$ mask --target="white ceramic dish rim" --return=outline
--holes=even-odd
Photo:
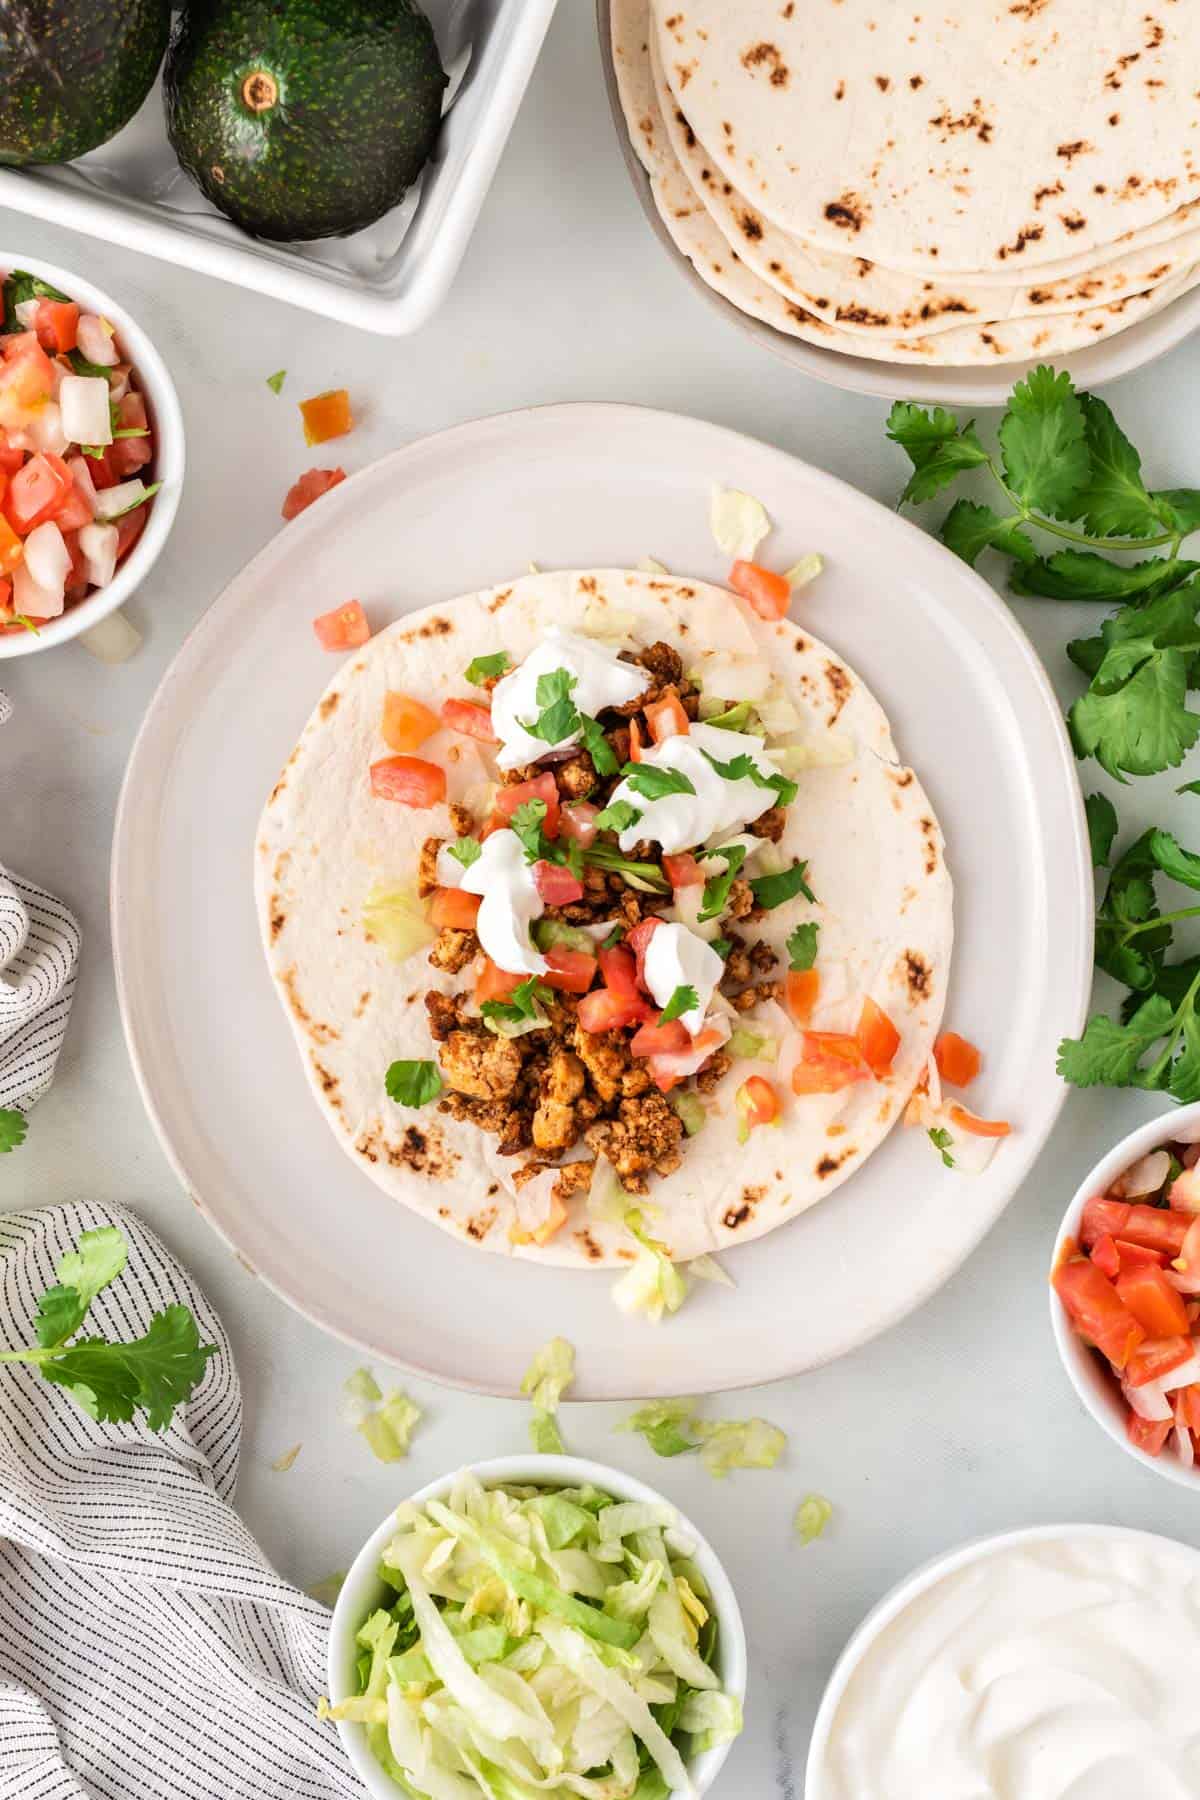
[[[127,1045],[144,1106],[183,1189],[236,1256],[284,1300],[325,1331],[420,1378],[467,1391],[514,1395],[518,1382],[501,1382],[423,1359],[351,1323],[328,1298],[296,1294],[289,1281],[246,1258],[233,1224],[197,1187],[172,1139],[145,1028],[133,1006],[137,944],[122,942],[122,924],[140,887],[126,820],[145,816],[136,790],[143,758],[158,772],[172,761],[176,749],[154,741],[161,698],[177,699],[185,654],[207,635],[221,632],[223,605],[259,580],[274,554],[269,542],[197,623],[167,671],[145,715],[128,762],[114,829],[110,890],[115,976]],[[796,464],[812,484],[845,494],[872,510],[877,504],[846,483],[774,447],[724,427],[652,409],[610,403],[574,403],[501,414],[455,426],[410,444],[355,475],[324,502],[325,513],[310,512],[288,528],[293,535],[330,531],[338,511],[383,467],[399,478],[435,446],[443,453],[458,439],[466,452],[476,434],[507,432],[544,417],[567,418],[594,434],[627,417],[641,428],[656,420],[713,435],[713,466],[737,467],[739,455],[765,453]],[[984,580],[956,563],[957,578],[971,583],[987,616],[1011,642],[1048,714],[1073,802],[1058,869],[1061,904],[1067,904],[1066,882],[1072,884],[1071,911],[1081,923],[1074,965],[1063,977],[1064,996],[1071,995],[1070,1017],[1062,1022],[1068,1034],[1081,1029],[1090,994],[1092,963],[1092,876],[1082,801],[1065,726],[1045,670],[1010,611]],[[967,1240],[917,1288],[907,1290],[867,1323],[849,1319],[845,1333],[799,1363],[713,1375],[709,1388],[726,1392],[787,1377],[849,1352],[917,1309],[946,1282],[987,1233],[1032,1166],[1066,1098],[1066,1087],[1053,1083],[1053,1095],[1035,1143],[1024,1132],[1011,1141],[1012,1176],[1004,1203],[978,1212]],[[579,1399],[644,1399],[678,1392],[679,1382],[656,1377],[594,1387],[585,1375],[579,1386]],[[941,557],[944,553],[915,526],[880,508],[883,518]]]
[[[975,367],[928,367],[891,364],[859,358],[790,337],[746,313],[712,289],[672,241],[658,213],[648,177],[629,140],[611,53],[611,0],[596,0],[598,34],[609,102],[621,152],[647,223],[671,260],[706,303],[769,351],[813,378],[843,390],[881,398],[940,402],[950,405],[1004,405],[1015,381],[1044,360],[1071,370],[1079,387],[1095,388],[1150,364],[1200,328],[1200,287],[1181,296],[1156,315],[1112,335],[1100,344],[1050,357],[995,365],[992,372]]]
[[[1156,1458],[1129,1442],[1124,1404],[1115,1385],[1092,1352],[1085,1347],[1068,1322],[1066,1312],[1052,1287],[1047,1287],[1052,1329],[1060,1359],[1082,1405],[1115,1444],[1146,1468],[1177,1485],[1196,1491],[1200,1486],[1200,1468],[1187,1469],[1167,1448]],[[1056,1266],[1066,1238],[1078,1239],[1082,1209],[1089,1198],[1104,1194],[1114,1179],[1138,1159],[1171,1139],[1173,1127],[1200,1124],[1200,1101],[1157,1116],[1135,1129],[1108,1151],[1080,1185],[1066,1211],[1055,1241],[1051,1270]]]
[[[110,320],[130,358],[147,401],[156,436],[156,478],[164,483],[151,506],[143,533],[110,584],[72,607],[36,635],[29,632],[0,636],[0,660],[46,651],[85,632],[129,600],[149,574],[170,534],[181,498],[186,462],[184,422],[179,400],[167,366],[147,333],[121,304],[86,279],[43,260],[0,248],[0,273],[20,268],[38,276]]]
[[[748,1676],[747,1649],[743,1621],[732,1584],[715,1550],[694,1524],[666,1496],[637,1479],[607,1465],[575,1456],[525,1453],[467,1465],[486,1487],[511,1483],[555,1488],[591,1484],[624,1500],[671,1505],[679,1515],[679,1529],[696,1543],[693,1558],[712,1591],[719,1623],[719,1666],[724,1688],[744,1703]],[[395,1530],[394,1508],[367,1540],[350,1567],[335,1604],[329,1638],[327,1677],[331,1701],[338,1703],[353,1692],[348,1673],[354,1663],[354,1637],[381,1589],[375,1572],[382,1552]],[[338,1720],[337,1728],[352,1766],[376,1800],[396,1800],[401,1791],[382,1770],[366,1745],[363,1726]],[[704,1752],[689,1765],[699,1796],[709,1791],[734,1746],[730,1742]],[[460,1471],[455,1470],[432,1481],[408,1498],[419,1504],[446,1493]]]
[[[1116,1525],[1067,1522],[1026,1527],[973,1539],[927,1560],[889,1589],[855,1628],[837,1660],[827,1682],[812,1731],[805,1775],[804,1800],[828,1800],[821,1763],[827,1752],[838,1707],[857,1668],[878,1638],[913,1602],[948,1577],[989,1556],[1020,1547],[1070,1539],[1134,1543],[1186,1553],[1195,1558],[1200,1573],[1200,1554],[1194,1547],[1162,1534]]]

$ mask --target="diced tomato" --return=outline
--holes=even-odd
[[[687,734],[689,729],[689,719],[676,693],[667,693],[660,699],[647,704],[643,710],[653,743],[657,745],[674,736]]]
[[[561,991],[586,995],[597,973],[597,959],[584,951],[570,949],[563,946],[553,946],[544,953],[549,969],[545,977],[547,985]]]
[[[430,906],[430,921],[435,927],[462,930],[473,930],[482,901],[482,897],[459,888],[439,888],[433,894]]]
[[[120,517],[117,521],[118,538],[117,543],[117,562],[122,559],[138,540],[144,528],[147,517],[147,507],[143,504]]]
[[[773,1121],[779,1114],[781,1106],[779,1094],[773,1083],[760,1075],[751,1075],[735,1092],[735,1105],[739,1116],[748,1130]]]
[[[440,721],[436,713],[411,696],[399,691],[389,690],[385,695],[381,727],[381,733],[388,747],[399,753],[411,753],[420,747],[423,742],[440,728]]]
[[[418,809],[424,809],[443,802],[446,796],[446,775],[442,767],[412,756],[396,755],[370,764],[371,792],[377,797]]]
[[[144,396],[135,389],[126,392],[118,404],[117,411],[117,421],[120,428],[139,430],[148,429],[149,421]]]
[[[863,1059],[877,1077],[881,1077],[889,1071],[900,1043],[900,1034],[886,1012],[868,995],[864,1000],[859,1019],[856,1035]]]
[[[1182,1335],[1148,1339],[1138,1346],[1129,1357],[1125,1369],[1125,1377],[1130,1386],[1137,1387],[1160,1379],[1189,1360],[1193,1354],[1193,1345],[1190,1337]]]
[[[75,531],[92,522],[93,518],[92,508],[84,494],[72,478],[71,490],[65,497],[55,517],[55,521],[63,533]]]
[[[1113,1285],[1092,1262],[1082,1258],[1062,1263],[1052,1276],[1052,1284],[1075,1330],[1102,1351],[1116,1369],[1123,1370],[1130,1357],[1145,1338],[1145,1331],[1124,1304]]]
[[[1145,1420],[1130,1409],[1127,1419],[1127,1434],[1131,1444],[1151,1456],[1157,1457],[1164,1447],[1173,1427],[1173,1420],[1155,1421]]]
[[[649,939],[661,922],[656,916],[651,915],[642,919],[637,926],[628,932],[624,940],[625,945],[633,951],[636,961],[636,973],[638,982],[645,987],[644,958]]]
[[[982,1118],[958,1102],[951,1101],[946,1109],[951,1122],[970,1135],[988,1138],[999,1138],[1010,1134],[1012,1129],[1011,1123],[1007,1121]]]
[[[547,770],[533,780],[501,787],[497,792],[494,805],[502,823],[506,824],[521,805],[535,798],[544,801],[547,809],[542,825],[543,835],[552,840],[559,836],[561,812],[558,790],[553,775]]]
[[[578,1022],[582,1029],[590,1033],[598,1033],[621,1028],[640,1021],[651,1011],[640,997],[632,1001],[607,987],[593,989],[584,995],[579,1003],[577,1014]]]
[[[1185,1429],[1200,1433],[1200,1384],[1195,1384],[1176,1390],[1173,1396],[1176,1423]]]
[[[474,1000],[478,1006],[487,1000],[507,1000],[526,977],[518,973],[512,973],[502,970],[489,958],[485,956],[477,967],[474,989]]]
[[[606,948],[601,946],[598,951],[599,966],[606,988],[626,1004],[637,1005],[642,1004],[643,996],[639,988],[635,955],[623,943]]]
[[[982,1056],[978,1049],[968,1040],[953,1031],[946,1031],[939,1036],[934,1045],[935,1062],[942,1079],[953,1085],[965,1088],[977,1077],[982,1065]]]
[[[65,354],[76,347],[80,307],[72,301],[62,302],[44,298],[40,303],[34,318],[35,331],[41,348],[51,354]]]
[[[567,866],[539,859],[533,866],[533,878],[539,894],[548,906],[561,906],[571,904],[581,899],[584,891],[582,883]]]
[[[1173,1270],[1178,1271],[1177,1280],[1185,1292],[1200,1292],[1200,1215],[1190,1220],[1177,1257],[1174,1261]]]
[[[664,1024],[648,1021],[640,1026],[630,1042],[630,1052],[636,1056],[647,1056],[664,1053],[672,1054],[688,1050],[691,1045],[691,1038],[681,1019],[673,1019]]]
[[[152,439],[148,436],[137,436],[128,438],[117,438],[107,449],[108,463],[120,480],[127,479],[152,461],[154,452]]]
[[[1119,1256],[1121,1269],[1149,1266],[1163,1268],[1169,1260],[1165,1252],[1151,1249],[1126,1239],[1119,1238],[1112,1240]]]
[[[89,586],[87,563],[79,544],[78,530],[64,531],[64,543],[71,557],[71,567],[66,580],[66,597],[76,599],[83,597]],[[57,522],[62,531],[62,514]]]
[[[24,547],[22,539],[13,529],[6,516],[0,512],[0,575],[6,576],[12,573],[23,559]]]
[[[364,645],[370,637],[370,628],[360,601],[354,600],[313,619],[313,628],[322,648],[333,651],[344,651]]]
[[[332,469],[311,469],[303,473],[288,491],[281,510],[284,520],[292,520],[315,501],[346,478],[344,469],[339,467]]]
[[[664,855],[662,862],[663,870],[673,889],[702,884],[705,879],[704,872],[698,860],[690,853],[685,852],[672,855]]]
[[[1116,1281],[1116,1290],[1129,1310],[1152,1338],[1167,1338],[1188,1332],[1189,1328],[1185,1304],[1182,1297],[1167,1280],[1161,1269],[1153,1266],[1131,1268],[1119,1274]],[[1098,1244],[1092,1254],[1093,1261],[1099,1263]]]
[[[298,403],[302,416],[306,445],[315,445],[350,432],[354,424],[347,390],[343,388],[324,392]]]
[[[99,456],[87,458],[88,471],[94,487],[99,491],[118,485],[119,478],[111,455],[112,445],[103,448]]]
[[[777,620],[785,615],[790,604],[791,588],[786,578],[752,562],[739,560],[733,564],[728,582],[733,591],[741,596],[758,616],[767,620]]]
[[[498,742],[492,725],[490,708],[468,700],[457,698],[449,698],[443,701],[440,711],[442,723],[447,728],[490,744]]]
[[[55,517],[67,498],[73,491],[73,480],[64,462],[57,455],[38,453],[33,456],[12,476],[5,500],[5,512],[13,528],[23,536],[27,536],[36,526]]]
[[[1100,1196],[1088,1199],[1083,1208],[1080,1232],[1082,1245],[1087,1249],[1101,1236],[1107,1234],[1174,1257],[1179,1256],[1191,1220],[1188,1215],[1143,1204],[1114,1201]]]
[[[0,471],[7,476],[12,474],[23,465],[26,453],[23,449],[10,446],[4,433],[0,430]]]
[[[802,1053],[792,1072],[792,1089],[797,1095],[836,1092],[857,1082],[871,1078],[871,1070],[865,1061],[857,1037],[841,1033],[804,1031],[802,1035]]]
[[[0,336],[0,356],[4,359],[0,372],[0,428],[19,431],[32,423],[53,393],[54,379],[53,366],[38,343],[36,334],[32,331]]]
[[[630,742],[629,757],[632,762],[637,763],[641,761],[643,745],[640,727],[638,721],[635,716],[629,720]]]
[[[1175,1210],[1195,1215],[1200,1213],[1200,1166],[1193,1166],[1182,1171],[1171,1184],[1166,1196],[1169,1207]]]
[[[12,584],[8,579],[0,579],[0,617],[11,611],[11,602]]]
[[[561,832],[563,837],[579,843],[586,848],[595,841],[597,830],[594,822],[600,810],[598,806],[586,801],[574,801],[561,808]]]
[[[1115,1281],[1121,1269],[1121,1259],[1114,1239],[1107,1235],[1096,1242],[1091,1251],[1091,1259],[1107,1278]]]
[[[787,1009],[794,1021],[802,1026],[809,1023],[820,993],[820,978],[818,970],[814,967],[806,970],[788,970],[785,979],[785,998]]]

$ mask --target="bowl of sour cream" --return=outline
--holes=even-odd
[[[832,1672],[814,1727],[806,1775],[805,1800],[907,1800],[994,1795],[1016,1800],[1183,1800],[1200,1795],[1200,1735],[1196,1727],[1195,1680],[1200,1664],[1200,1552],[1173,1540],[1122,1527],[1076,1524],[1035,1527],[971,1542],[923,1566],[884,1597],[856,1630]]]

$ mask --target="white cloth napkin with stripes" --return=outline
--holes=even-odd
[[[316,1700],[323,1687],[329,1612],[276,1574],[232,1507],[241,1435],[240,1388],[225,1331],[206,1299],[146,1226],[130,1214],[82,1202],[0,1217],[0,1348],[30,1346],[37,1298],[55,1279],[55,1266],[84,1230],[117,1224],[130,1245],[127,1270],[93,1304],[88,1322],[114,1339],[139,1336],[156,1310],[181,1301],[195,1313],[202,1339],[219,1346],[194,1397],[158,1438],[140,1425],[103,1425],[89,1419],[66,1394],[23,1365],[0,1365],[0,1800],[350,1800],[364,1793],[331,1726],[316,1720]]]

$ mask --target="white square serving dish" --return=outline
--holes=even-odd
[[[434,156],[406,201],[373,225],[351,236],[290,245],[269,243],[248,236],[216,212],[179,166],[166,137],[159,83],[136,116],[111,142],[71,164],[0,170],[0,204],[217,277],[374,332],[398,336],[415,330],[433,314],[454,278],[533,69],[558,0],[424,0],[450,81],[442,130]]]

